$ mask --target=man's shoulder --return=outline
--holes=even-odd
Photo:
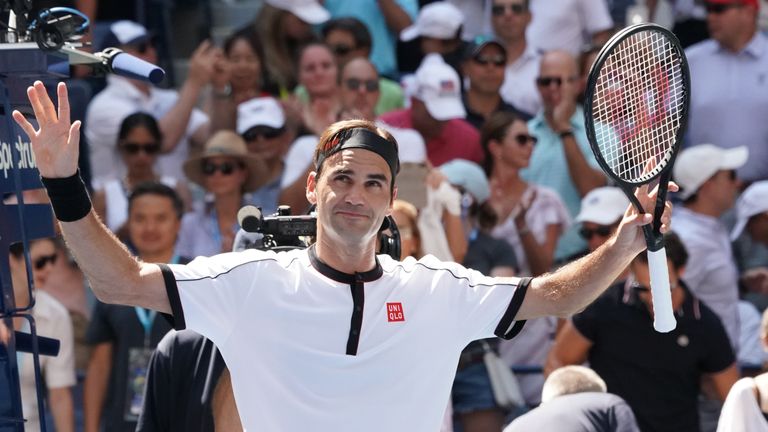
[[[391,111],[380,116],[379,115],[379,120],[391,126],[405,128],[411,128],[411,110],[407,108]]]
[[[40,290],[35,290],[35,301],[34,314],[37,316],[44,317],[55,322],[60,319],[69,319],[69,314],[67,309],[61,302],[51,295],[44,291]]]
[[[685,53],[688,60],[692,60],[696,61],[701,60],[705,60],[714,53],[719,50],[719,44],[713,39],[708,39],[690,46],[685,49]]]
[[[472,138],[476,137],[479,141],[480,134],[479,131],[466,120],[462,118],[455,118],[457,119],[452,119],[447,122],[444,128],[444,135],[451,138],[462,138],[460,139]],[[457,137],[456,134],[460,135]]]

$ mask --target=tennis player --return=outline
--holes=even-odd
[[[140,306],[172,314],[177,330],[186,327],[205,335],[218,346],[230,370],[236,400],[245,430],[386,431],[398,430],[437,431],[447,402],[459,354],[469,341],[493,336],[512,337],[527,319],[548,315],[569,316],[592,302],[646,246],[640,226],[651,222],[652,216],[628,209],[615,235],[593,253],[550,274],[534,278],[491,278],[453,263],[445,263],[428,256],[418,261],[410,257],[401,262],[375,253],[377,235],[396,195],[394,180],[399,168],[397,144],[389,133],[362,119],[334,123],[323,133],[314,155],[315,169],[307,176],[307,201],[317,205],[317,242],[308,249],[279,253],[252,250],[198,258],[187,265],[159,265],[137,261],[97,218],[77,169],[80,122],[70,123],[70,111],[65,84],[58,84],[58,110],[39,81],[27,93],[39,125],[37,130],[16,110],[13,117],[30,137],[40,173],[68,244],[99,299],[106,302]],[[636,194],[646,209],[654,204],[655,192],[641,187]],[[667,204],[661,231],[669,230],[671,205]]]

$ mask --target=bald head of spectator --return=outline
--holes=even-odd
[[[768,181],[760,181],[752,184],[744,191],[737,201],[736,206],[737,222],[731,234],[731,239],[735,240],[745,231],[755,241],[768,246]]]
[[[537,87],[542,100],[545,115],[553,115],[556,108],[564,101],[575,101],[580,93],[579,78],[579,69],[577,61],[574,56],[565,51],[559,50],[553,50],[542,55],[540,66],[539,75],[536,80]]]
[[[340,76],[340,94],[342,109],[342,117],[349,118],[361,118],[372,120],[375,118],[375,109],[380,96],[379,81],[379,77],[376,68],[368,59],[360,57],[350,60],[342,69]]]
[[[607,387],[603,379],[595,372],[591,369],[583,366],[569,365],[557,369],[550,374],[544,383],[542,390],[542,405],[557,397],[565,395],[586,392],[607,392]]]

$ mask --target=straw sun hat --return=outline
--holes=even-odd
[[[242,137],[234,132],[223,130],[215,133],[207,142],[201,154],[186,160],[183,166],[184,173],[190,181],[202,186],[206,176],[203,172],[203,161],[208,158],[220,156],[232,157],[243,163],[248,174],[243,188],[247,192],[256,190],[267,182],[267,168],[262,160],[248,153],[246,144]]]

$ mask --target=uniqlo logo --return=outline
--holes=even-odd
[[[405,321],[403,309],[402,305],[399,301],[395,303],[386,303],[387,309],[387,317],[389,322],[396,322]]]

